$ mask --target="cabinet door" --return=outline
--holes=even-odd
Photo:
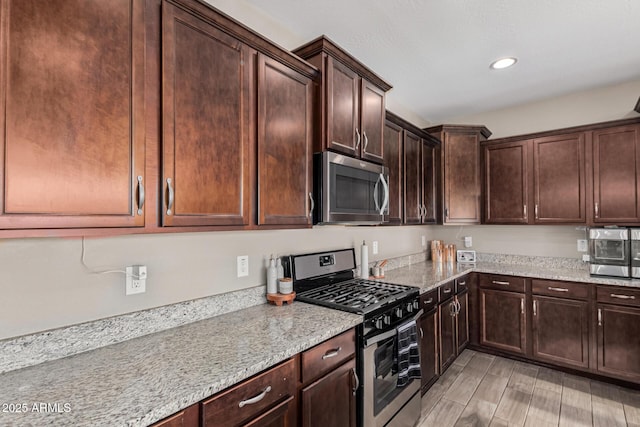
[[[640,186],[640,126],[624,126],[593,132],[593,214],[595,223],[631,223],[640,221],[640,198],[637,193]]]
[[[434,310],[429,313],[425,314],[421,317],[419,326],[421,339],[420,343],[421,373],[422,377],[421,381],[422,391],[425,392],[430,385],[434,383],[438,376],[439,369],[438,362],[438,311]]]
[[[485,289],[480,289],[479,293],[480,333],[480,345],[520,354],[526,354],[526,320],[524,306],[525,298],[523,294]]]
[[[271,409],[243,425],[243,427],[295,427],[295,401],[292,395],[290,397],[272,408]]]
[[[251,170],[250,148],[252,143],[250,117],[252,66],[252,55],[243,44],[202,20],[164,1],[162,34],[163,112],[163,196],[162,221],[164,226],[231,225],[246,225],[250,222]]]
[[[140,0],[115,0],[111,1],[81,0],[46,2],[35,0],[4,0],[1,5],[1,70],[0,111],[2,127],[0,134],[0,228],[138,227],[144,225],[143,187],[145,183],[144,110],[144,2]]]
[[[199,403],[196,403],[185,409],[171,416],[152,425],[152,427],[199,427]]]
[[[354,393],[357,383],[355,371],[355,359],[352,359],[317,381],[302,389],[301,393],[302,407],[302,427],[349,426],[356,427],[356,397]]]
[[[456,354],[460,354],[465,349],[469,342],[469,333],[468,296],[468,292],[461,293],[455,297],[458,307],[456,318],[456,342],[457,346],[456,350]]]
[[[423,177],[422,182],[423,186],[422,191],[422,196],[424,211],[423,223],[435,224],[437,221],[437,193],[436,189],[438,184],[437,179],[437,167],[436,162],[437,158],[436,154],[439,154],[436,148],[423,142],[422,149],[422,167]]]
[[[333,58],[327,57],[326,95],[327,121],[327,148],[353,156],[358,156],[362,137],[359,127],[360,117],[359,119],[360,81],[359,76],[352,70]]]
[[[585,151],[584,134],[580,133],[535,139],[533,143],[534,177],[534,223],[585,223]]]
[[[640,382],[640,342],[638,338],[640,334],[640,309],[637,308],[597,304],[597,327],[598,353],[597,370],[605,374],[611,375],[635,382]]]
[[[385,92],[365,79],[361,79],[361,107],[362,145],[361,158],[380,163],[383,161],[383,130],[385,114]]]
[[[584,301],[578,301],[566,299],[533,295],[533,357],[538,360],[581,368],[588,368],[588,353],[589,349],[588,326],[588,303]]]
[[[480,222],[480,211],[479,207],[480,197],[479,158],[479,135],[475,133],[445,133],[444,150],[444,223],[474,224]]]
[[[457,347],[456,338],[456,325],[455,318],[456,306],[453,299],[439,306],[439,323],[440,329],[439,352],[440,373],[442,374],[455,359]]]
[[[485,147],[484,152],[485,223],[514,224],[526,224],[528,220],[528,179],[529,141],[518,142]]]
[[[421,139],[409,132],[405,130],[404,143],[404,223],[409,224],[418,224],[422,222],[421,210],[422,176]]]
[[[389,224],[398,224],[402,223],[403,193],[403,173],[403,137],[402,128],[391,122],[387,121],[385,125],[384,136],[384,164],[389,170]]]
[[[312,178],[312,97],[313,87],[310,79],[278,62],[259,54],[258,80],[258,225],[311,225],[311,212],[313,200],[311,192]]]

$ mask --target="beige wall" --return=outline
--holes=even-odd
[[[640,116],[637,112],[633,110],[640,95],[640,80],[634,80],[626,83],[604,87],[543,100],[536,102],[469,116],[453,118],[443,121],[447,123],[466,124],[481,124],[487,126],[493,133],[491,138],[495,138],[556,129],[587,124]]]
[[[193,233],[89,238],[85,239],[85,262],[92,270],[85,269],[81,263],[81,239],[17,239],[0,241],[0,339],[202,297],[265,284],[265,261],[270,254],[288,254],[347,247],[358,247],[363,239],[379,241],[380,255],[370,254],[370,260],[374,260],[420,252],[421,248],[421,236],[430,233],[428,227],[365,227],[318,226],[311,229],[299,230]],[[124,274],[114,273],[93,275],[92,271],[119,270],[134,264],[143,264],[148,266],[147,293],[137,295],[125,296]],[[236,278],[236,259],[237,255],[249,255],[250,276],[242,278]]]

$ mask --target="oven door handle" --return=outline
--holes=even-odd
[[[385,340],[396,335],[397,335],[397,326],[395,328],[380,334],[364,340],[364,347],[366,348],[372,345]],[[410,321],[412,320],[417,321],[421,317],[425,310],[421,310],[417,312],[413,319],[406,321]]]

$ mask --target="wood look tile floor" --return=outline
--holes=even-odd
[[[469,350],[465,350],[422,398],[422,416],[418,427],[478,426],[573,427],[589,426],[593,427],[640,426],[640,391],[633,390],[560,372],[550,369]]]

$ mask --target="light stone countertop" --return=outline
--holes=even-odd
[[[380,279],[387,282],[421,287],[421,293],[426,292],[454,279],[474,271],[476,272],[518,276],[554,280],[579,282],[640,288],[640,280],[634,279],[620,279],[590,275],[586,263],[583,268],[572,268],[554,264],[546,264],[545,259],[540,258],[538,262],[518,264],[487,262],[479,262],[475,264],[461,264],[433,263],[432,261],[420,262],[386,272],[385,279]]]
[[[361,323],[362,316],[298,302],[291,305],[279,307],[263,304],[122,342],[72,356],[0,374],[0,426],[146,426],[233,385],[290,357]],[[34,404],[42,403],[57,404],[60,412],[34,412]],[[26,404],[27,413],[12,413],[15,409],[15,404]]]

